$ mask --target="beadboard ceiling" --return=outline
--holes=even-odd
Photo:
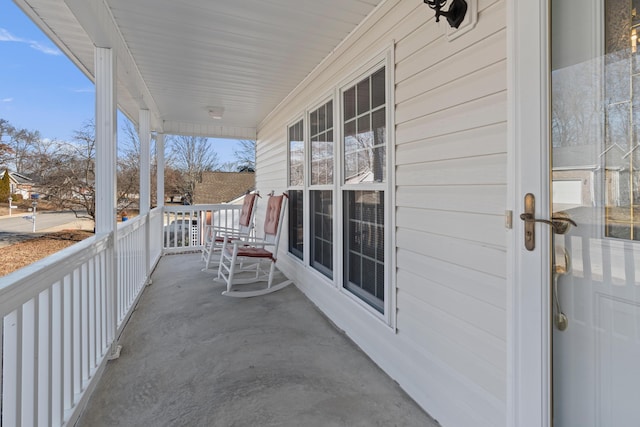
[[[184,134],[247,139],[255,137],[256,129],[269,113],[384,0],[14,0],[26,13],[90,79],[94,80],[94,46],[114,48],[117,56],[118,103],[121,110],[136,123],[139,108],[150,109],[154,130],[172,134]],[[223,107],[223,119],[211,119],[208,107]]]

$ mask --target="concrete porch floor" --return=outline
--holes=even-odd
[[[120,358],[109,363],[77,425],[85,427],[114,426],[407,426],[434,427],[438,425],[384,373],[340,331],[336,329],[294,285],[269,295],[254,298],[238,299],[220,296],[224,285],[212,281],[213,273],[203,272],[199,254],[164,256],[152,276],[153,284],[146,289],[121,338],[122,350]]]

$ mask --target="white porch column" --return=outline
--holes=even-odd
[[[96,235],[111,233],[116,230],[116,178],[117,142],[116,88],[115,84],[116,68],[116,59],[112,49],[95,47],[95,75],[96,103],[95,133],[96,143],[96,170],[95,201]]]
[[[116,57],[114,51],[109,48],[95,47],[95,72],[96,104],[95,130],[96,150],[95,218],[96,236],[111,235],[110,254],[106,271],[107,299],[104,309],[107,315],[107,342],[113,344],[115,340],[117,316],[118,269],[116,203],[117,122],[116,77]],[[115,347],[111,348],[112,353]]]
[[[164,188],[165,186],[164,178],[165,176],[165,155],[164,151],[165,135],[159,132],[156,136],[156,152],[157,160],[156,158],[157,168],[157,206],[160,207],[164,206],[165,194]]]
[[[139,216],[144,217],[145,225],[145,238],[146,242],[144,250],[145,266],[145,281],[148,282],[150,275],[150,253],[151,237],[150,233],[152,232],[149,222],[150,200],[150,111],[142,108],[139,112],[139,122],[138,131],[140,146],[140,172],[139,195]]]
[[[139,125],[140,159],[140,199],[139,201],[140,215],[145,215],[149,213],[150,207],[150,123],[150,111],[142,108],[139,112]]]

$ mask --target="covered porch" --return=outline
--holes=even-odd
[[[424,410],[446,427],[518,425],[519,409],[513,402],[510,270],[511,224],[505,229],[505,207],[512,210],[509,186],[507,67],[509,1],[470,0],[466,21],[455,31],[421,0],[231,1],[13,0],[95,84],[96,175],[95,186],[96,236],[0,280],[0,318],[3,322],[2,425],[277,425],[437,425]],[[234,218],[235,207],[214,205],[164,207],[165,134],[256,140],[256,191],[291,195],[276,266],[296,285],[256,299],[226,299],[199,260],[207,212],[225,210],[218,218]],[[135,123],[140,141],[140,215],[120,225],[116,221],[117,109]],[[267,203],[260,203],[256,215],[256,232],[260,233]],[[157,167],[157,207],[151,203],[153,165]],[[543,417],[521,394],[527,410]]]
[[[438,425],[358,348],[311,304],[295,286],[259,298],[239,299],[222,297],[223,284],[213,282],[211,272],[201,272],[202,263],[199,254],[163,256],[152,276],[153,284],[146,288],[120,339],[122,350],[119,359],[109,362],[77,426],[151,425],[264,426],[434,426]]]

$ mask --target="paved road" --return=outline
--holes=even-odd
[[[49,229],[76,221],[76,217],[74,213],[68,212],[37,212],[36,219],[36,233],[32,233],[33,224],[29,213],[14,214],[10,217],[6,216],[0,218],[0,246],[17,242],[34,237]]]

